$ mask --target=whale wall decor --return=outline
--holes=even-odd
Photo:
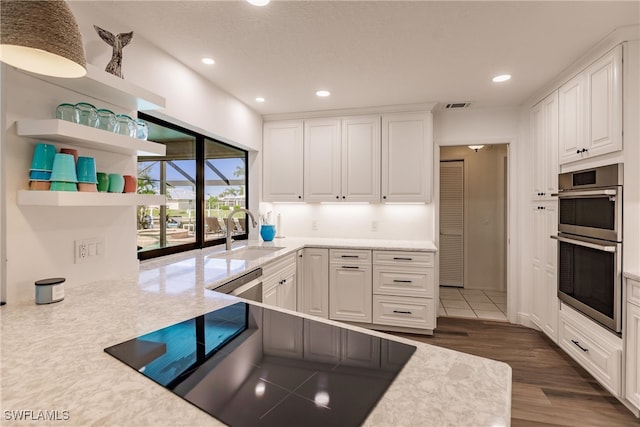
[[[123,79],[122,69],[122,49],[128,44],[129,44],[133,37],[133,32],[121,33],[116,35],[95,25],[94,27],[101,39],[111,46],[113,50],[112,57],[105,69],[105,71]]]

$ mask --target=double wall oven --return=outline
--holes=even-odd
[[[573,172],[559,174],[559,193],[558,236],[551,236],[558,240],[558,298],[616,333],[621,333],[622,281],[622,230],[623,164],[614,164],[606,166]]]

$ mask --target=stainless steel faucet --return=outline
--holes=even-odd
[[[240,212],[244,212],[248,214],[252,222],[252,226],[255,228],[257,226],[257,222],[254,216],[248,209],[244,208],[239,208],[231,211],[225,221],[226,225],[226,250],[231,250],[232,242],[233,242],[232,235],[232,230],[233,228],[231,224],[232,222],[232,217],[236,214]]]

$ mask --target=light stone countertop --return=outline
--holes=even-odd
[[[240,299],[208,290],[204,286],[209,256],[220,248],[211,248],[142,263],[139,274],[116,281],[104,281],[66,287],[64,301],[48,305],[10,304],[0,308],[1,333],[0,399],[3,425],[43,425],[78,426],[82,425],[137,426],[181,425],[186,426],[223,425],[215,419],[104,352],[104,348],[233,303]],[[503,363],[354,327],[339,324],[344,327],[415,345],[417,350],[366,420],[364,426],[498,426],[510,424],[511,391],[511,368]],[[299,244],[291,239],[278,257],[283,256]],[[16,421],[12,418],[20,413],[29,415],[30,420]],[[39,417],[57,417],[58,421],[45,420]],[[417,249],[405,247],[384,247],[388,249]],[[321,318],[322,322],[338,324]],[[309,246],[322,243],[307,242]],[[330,246],[337,247],[332,239]],[[298,313],[301,317],[314,318]]]

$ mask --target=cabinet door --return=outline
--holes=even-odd
[[[359,265],[335,264],[331,266],[331,273],[329,287],[330,307],[330,319],[349,321],[370,323],[372,319],[372,279],[371,266]]]
[[[303,195],[303,126],[302,121],[289,121],[285,122],[269,122],[264,124],[263,147],[263,197],[265,201],[302,201]]]
[[[586,92],[587,96],[586,103],[587,108],[586,125],[586,146],[588,150],[585,154],[590,156],[599,155],[621,150],[622,146],[622,78],[621,74],[622,56],[622,46],[618,46],[586,69],[585,73],[586,79]]]
[[[275,306],[279,305],[278,304],[277,294],[278,288],[278,281],[275,279],[268,279],[263,282],[263,303]]]
[[[321,120],[309,120],[304,122],[304,198],[306,202],[336,201],[340,199],[341,193],[341,143],[340,120],[332,119],[323,119]]]
[[[543,107],[543,120],[544,124],[543,131],[543,145],[542,164],[536,165],[542,170],[541,183],[541,188],[542,196],[546,198],[550,197],[550,195],[558,192],[558,175],[559,171],[558,152],[558,92],[554,91],[553,93],[542,101]]]
[[[433,142],[432,119],[431,113],[415,113],[411,114],[403,114],[383,115],[382,120],[382,201],[397,202],[430,202],[432,193],[432,172]]]
[[[585,80],[583,74],[579,74],[560,87],[558,94],[559,110],[559,163],[563,164],[581,159],[581,155],[580,151],[584,148],[584,93]]]
[[[543,101],[532,107],[529,113],[530,129],[530,135],[533,152],[533,198],[538,199],[542,196],[544,185],[544,179],[546,168],[545,155],[544,124]]]
[[[532,294],[532,301],[531,320],[541,329],[543,329],[546,317],[546,294],[543,264],[545,258],[544,253],[545,246],[543,237],[545,228],[545,218],[542,212],[540,203],[533,203],[533,240],[531,284]]]
[[[283,308],[291,310],[296,310],[297,306],[296,280],[296,276],[295,272],[291,272],[291,273],[285,276],[279,283],[277,293],[277,306]]]
[[[626,307],[626,391],[625,396],[635,407],[640,409],[640,307],[627,302]]]
[[[544,254],[544,277],[545,297],[546,311],[542,329],[554,342],[557,342],[558,336],[558,323],[559,301],[557,294],[557,241],[549,237],[557,234],[557,202],[546,202],[542,211],[544,226],[543,233],[537,237],[543,240]]]
[[[380,155],[381,151],[380,134],[380,116],[365,116],[342,120],[342,141],[341,160],[342,164],[341,189],[341,199],[347,201],[380,202]]]
[[[328,249],[314,248],[305,248],[302,252],[302,262],[303,268],[302,273],[299,277],[300,284],[299,303],[300,301],[299,311],[305,313],[327,318],[329,314],[329,253]]]

